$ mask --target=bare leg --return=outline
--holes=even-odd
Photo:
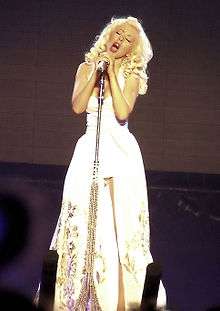
[[[120,261],[119,252],[118,252],[119,270],[119,291],[118,302],[118,306],[117,311],[125,311],[125,306],[124,293],[124,289],[122,275],[122,269]],[[109,178],[105,178],[105,182],[109,187],[112,204],[112,208],[114,224],[115,233],[117,245],[118,248],[117,230],[115,216],[115,210],[114,193],[114,189],[113,178],[111,177]]]

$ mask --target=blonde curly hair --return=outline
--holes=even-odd
[[[139,35],[138,41],[136,45],[132,50],[131,54],[125,57],[122,63],[121,67],[123,71],[124,77],[127,78],[131,73],[135,74],[140,78],[139,89],[139,94],[145,94],[149,85],[147,83],[149,78],[146,72],[148,63],[153,56],[152,48],[150,42],[145,33],[141,24],[138,19],[130,16],[125,18],[112,18],[110,23],[104,28],[100,35],[96,37],[94,44],[88,53],[85,54],[85,61],[89,63],[95,60],[102,52],[106,51],[106,44],[112,31],[118,26],[126,24],[132,25],[138,31]]]

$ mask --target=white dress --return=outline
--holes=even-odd
[[[115,117],[111,96],[104,100],[102,112],[99,154],[99,175],[98,180],[99,188],[96,233],[96,240],[94,258],[94,267],[93,276],[99,307],[102,311],[117,311],[119,286],[118,288],[119,261],[122,269],[125,306],[125,310],[131,310],[133,306],[140,305],[145,277],[146,266],[153,261],[149,248],[149,221],[147,192],[145,174],[142,157],[137,141],[129,131],[127,124],[120,124]],[[55,310],[85,310],[85,308],[76,308],[76,302],[81,293],[85,276],[85,262],[87,243],[89,197],[92,179],[95,145],[97,112],[98,102],[96,97],[91,96],[87,109],[87,126],[86,133],[78,140],[65,180],[61,213],[56,228],[51,245],[51,249],[56,249],[59,255],[56,284],[55,299]],[[113,177],[114,191],[114,216],[109,188],[104,181],[108,177]],[[159,295],[160,305],[166,304],[166,296],[162,283],[160,283]],[[124,78],[120,74],[119,79],[120,88],[123,88]],[[91,301],[89,305],[86,310],[96,310]],[[114,218],[116,229],[115,233]]]

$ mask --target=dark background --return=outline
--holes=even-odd
[[[220,37],[219,0],[188,0],[114,1],[110,2],[41,0],[0,1],[0,188],[20,196],[27,203],[30,229],[25,247],[17,258],[0,267],[0,284],[19,291],[31,299],[36,291],[40,276],[43,257],[46,253],[55,227],[61,204],[63,183],[67,167],[76,142],[85,129],[85,115],[73,115],[70,102],[75,72],[94,39],[111,17],[132,15],[141,19],[154,51],[154,57],[149,64],[149,90],[147,94],[139,97],[133,114],[130,119],[130,129],[135,135],[141,147],[147,172],[151,233],[151,250],[155,260],[159,261],[163,268],[163,281],[167,290],[169,306],[176,311],[204,311],[213,306],[220,305],[219,295],[220,279],[219,268],[220,256],[219,252],[220,158],[220,110],[219,65]],[[0,212],[0,238],[2,239],[2,216]]]
[[[219,55],[220,51],[219,10],[219,1],[194,0],[178,1],[171,0],[125,1],[60,1],[56,0],[4,1],[0,0],[0,7],[0,138],[0,161],[68,165],[76,141],[85,129],[85,116],[74,116],[71,111],[70,101],[75,73],[79,63],[83,61],[84,54],[90,47],[95,37],[112,16],[121,16],[132,15],[141,19],[154,51],[154,57],[149,64],[149,91],[147,95],[139,97],[135,111],[130,120],[130,128],[136,136],[142,149],[146,167],[151,170],[220,173],[220,141],[220,122]]]

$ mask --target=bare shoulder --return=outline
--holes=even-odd
[[[139,75],[135,73],[131,73],[127,78],[126,80],[130,83],[139,83],[140,79],[140,76]]]
[[[77,74],[76,72],[77,77],[81,77],[85,78],[89,76],[92,70],[92,65],[86,62],[84,62],[80,64],[77,70]]]
[[[140,79],[139,75],[138,75],[134,73],[130,74],[126,79],[125,82],[125,86],[126,88],[132,90],[130,91],[134,91],[138,93],[139,86],[140,80]]]

